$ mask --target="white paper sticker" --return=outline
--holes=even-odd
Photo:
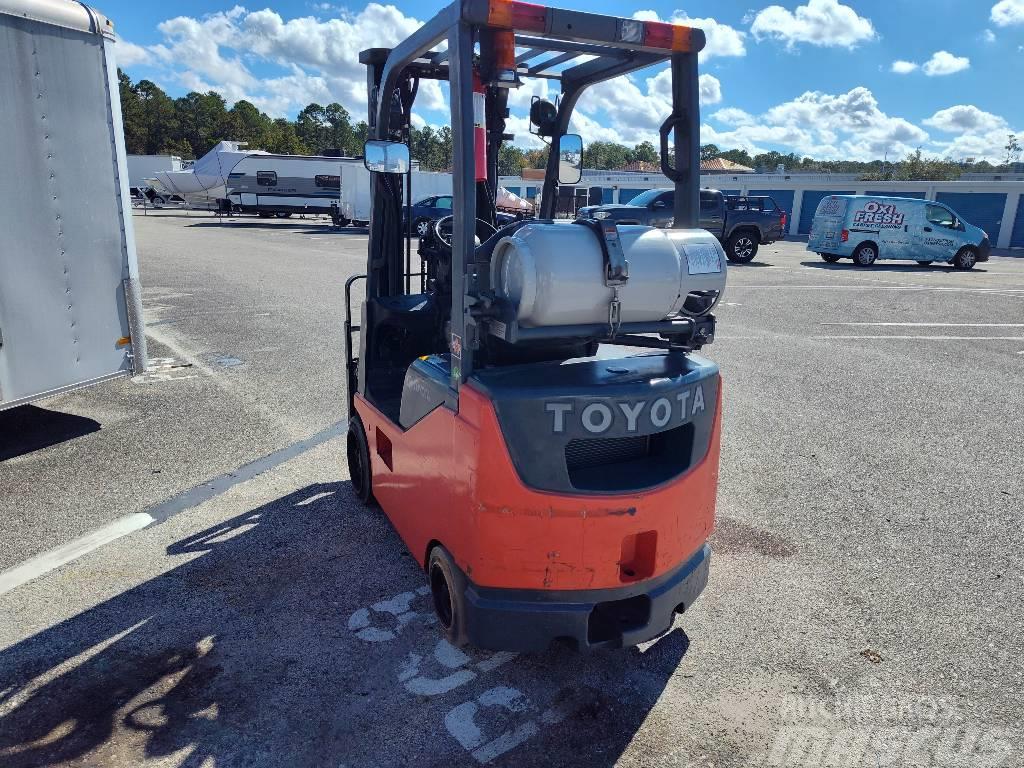
[[[721,261],[718,249],[709,244],[688,244],[683,247],[687,257],[688,274],[693,275],[697,274],[720,273],[722,269]]]

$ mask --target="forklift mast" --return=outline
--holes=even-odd
[[[480,347],[482,311],[472,295],[481,277],[473,264],[478,219],[494,224],[498,156],[502,143],[513,138],[505,134],[508,91],[526,77],[544,78],[560,85],[560,93],[547,129],[550,145],[539,219],[554,219],[562,140],[580,96],[589,86],[667,61],[671,64],[672,110],[660,128],[661,169],[675,184],[675,229],[698,227],[699,202],[699,122],[697,56],[706,41],[701,29],[547,7],[513,0],[456,0],[393,49],[373,48],[360,53],[360,62],[367,66],[369,140],[408,143],[412,108],[420,80],[431,79],[449,82],[452,139],[453,191],[450,286],[451,303],[446,345],[451,354],[450,404],[457,404],[459,388],[474,371],[474,353]],[[371,186],[372,216],[370,225],[366,301],[397,302],[410,294],[407,277],[410,231],[402,232],[402,207],[409,202],[403,174],[373,172]],[[378,402],[387,396],[375,391],[373,347],[386,347],[386,339],[375,337],[376,318],[367,316],[364,306],[360,337],[360,365],[351,367],[350,387]],[[477,167],[474,110],[474,83],[484,86],[486,169],[482,175]]]

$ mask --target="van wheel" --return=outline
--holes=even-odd
[[[416,219],[414,226],[414,230],[419,238],[425,237],[430,227],[430,220],[425,218]]]
[[[928,266],[932,264],[934,260],[919,260],[918,259],[917,264],[921,266]]]
[[[854,263],[860,266],[869,266],[874,263],[878,254],[877,247],[871,243],[864,243],[858,247],[853,257]]]
[[[977,255],[974,249],[970,247],[964,247],[955,256],[952,263],[955,268],[961,270],[969,270],[974,267],[977,259]]]
[[[348,468],[353,489],[358,499],[368,506],[374,502],[372,489],[370,455],[367,437],[359,415],[353,414],[349,421],[346,447]]]
[[[431,551],[428,559],[427,572],[433,604],[440,628],[448,642],[457,647],[466,644],[468,639],[466,633],[463,597],[465,590],[465,578],[451,556],[444,547],[437,545]]]
[[[821,257],[825,262],[830,263],[836,263],[840,260],[840,256],[833,254],[821,253]]]
[[[753,260],[757,253],[759,244],[757,236],[745,231],[741,231],[732,234],[727,240],[726,249],[727,258],[730,262],[737,263],[747,263]]]

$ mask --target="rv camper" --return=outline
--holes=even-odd
[[[264,153],[253,153],[241,158],[231,169],[226,179],[227,195],[234,210],[266,216],[287,216],[293,213],[330,214],[338,204],[343,169],[357,166],[366,173],[361,160],[335,157],[277,155]]]
[[[145,340],[114,49],[113,25],[105,17],[84,5],[63,0],[0,0],[0,47],[5,64],[0,69],[0,145],[5,148],[5,177],[18,183],[0,186],[0,228],[4,241],[0,254],[0,411],[38,398],[145,370]]]

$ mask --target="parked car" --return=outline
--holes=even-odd
[[[826,262],[834,263],[843,258],[851,258],[856,265],[868,266],[878,259],[905,259],[928,265],[934,262],[951,263],[956,269],[972,269],[976,262],[988,261],[991,247],[987,233],[980,228],[965,222],[953,209],[939,202],[907,198],[871,196],[836,195],[823,198],[817,207],[811,228],[807,249],[820,255]]]
[[[718,190],[704,189],[700,191],[700,227],[714,234],[723,244],[728,260],[735,263],[745,263],[754,259],[760,244],[768,244],[782,238],[784,234],[787,214],[769,197],[726,196]],[[662,228],[672,227],[674,220],[674,189],[651,189],[639,194],[627,204],[610,204],[582,207],[578,213],[578,218],[612,219],[621,224],[642,224]]]
[[[452,214],[452,195],[441,195],[425,198],[415,203],[411,207],[414,234],[420,237],[425,236],[431,222]],[[517,216],[499,211],[496,215],[497,224],[500,227],[517,220]]]

